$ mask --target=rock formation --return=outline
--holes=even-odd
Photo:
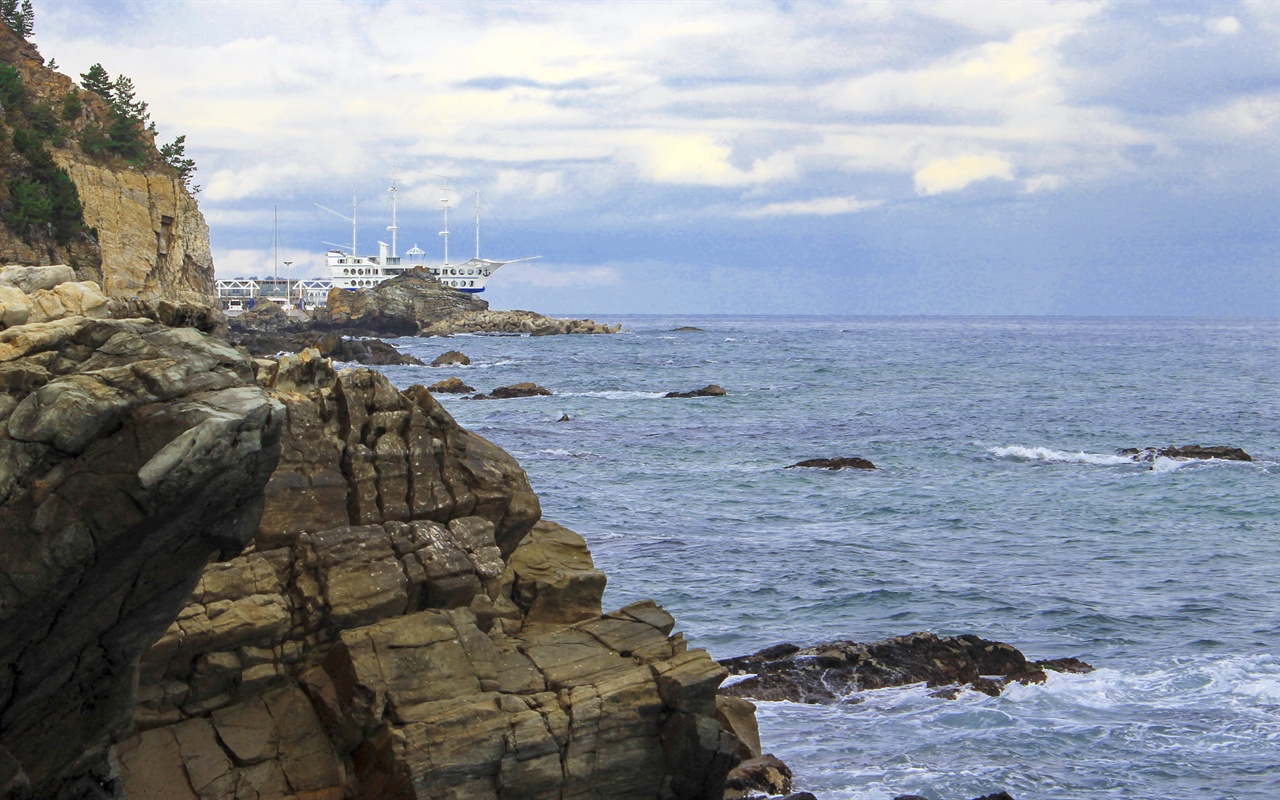
[[[531,382],[522,382],[507,386],[497,387],[489,394],[476,394],[471,399],[481,400],[490,399],[510,399],[543,396],[551,396],[552,392],[543,387]]]
[[[700,389],[685,391],[675,391],[669,392],[664,395],[665,398],[684,398],[707,397],[719,397],[727,395],[726,389],[718,385],[712,384]]]
[[[477,389],[466,384],[460,379],[456,377],[451,377],[433,384],[428,387],[429,391],[436,394],[458,394],[475,393]]]
[[[738,760],[738,741],[716,718],[716,689],[726,672],[703,651],[687,649],[670,616],[649,602],[601,614],[604,575],[595,570],[581,536],[539,518],[538,504],[519,465],[499,449],[462,429],[420,386],[398,393],[378,372],[336,371],[313,350],[277,363],[260,362],[259,378],[288,411],[280,462],[266,489],[266,506],[253,551],[207,570],[186,609],[142,661],[137,734],[119,748],[122,773],[130,798],[301,796],[378,798],[719,797],[727,772]]]
[[[791,465],[786,468],[818,468],[831,470],[850,469],[869,469],[873,470],[877,468],[871,461],[861,457],[848,457],[822,458],[804,460]]]
[[[529,335],[595,334],[618,333],[622,326],[597,323],[592,320],[578,320],[553,318],[527,311],[486,311],[458,313],[424,324],[419,332],[423,335],[445,336],[460,333],[499,333]]]
[[[170,327],[152,318],[111,319],[113,309],[215,327],[219,316],[174,303],[114,302],[63,266],[0,271],[0,382],[0,530],[6,538],[0,560],[0,787],[6,800],[25,798],[541,798],[719,798],[731,768],[760,749],[749,702],[716,696],[726,671],[701,650],[689,650],[669,615],[650,601],[602,614],[604,581],[579,535],[543,519],[523,470],[501,449],[462,429],[421,386],[398,392],[379,372],[337,369],[315,349],[273,360],[251,359],[193,327]]]
[[[914,633],[867,644],[842,641],[801,648],[792,644],[776,645],[751,655],[720,661],[734,675],[749,676],[720,690],[725,694],[762,700],[786,700],[809,703],[845,702],[854,692],[917,683],[940,688],[939,696],[954,697],[961,686],[997,696],[1009,682],[1038,683],[1046,680],[1045,670],[1068,672],[1090,672],[1092,667],[1074,658],[1029,662],[1022,653],[1010,645],[973,636],[941,637],[931,633]]]
[[[27,160],[37,148],[72,180],[81,206],[80,233],[56,238],[38,230],[18,231],[0,219],[0,263],[52,264],[70,264],[79,279],[96,282],[107,296],[183,302],[209,302],[214,296],[214,273],[207,225],[194,200],[172,168],[165,164],[153,144],[154,133],[147,133],[142,159],[128,164],[112,156],[90,157],[78,144],[85,130],[105,124],[110,114],[104,99],[77,86],[72,79],[46,67],[36,48],[0,24],[0,62],[18,69],[24,94],[0,123],[1,140],[9,142],[18,130],[39,132],[47,123],[30,120],[41,112],[61,119],[57,130],[35,148],[26,143]],[[6,159],[5,178],[30,177],[12,172],[20,159]]]
[[[470,365],[470,358],[460,351],[454,350],[450,350],[434,359],[430,365],[433,367],[456,365]]]
[[[1204,460],[1213,459],[1247,461],[1253,461],[1252,457],[1242,449],[1225,446],[1206,446],[1198,445],[1174,446],[1159,448],[1150,447],[1142,450],[1135,448],[1120,449],[1119,454],[1131,456],[1134,461],[1143,462],[1153,461],[1157,456],[1178,459],[1197,459]]]
[[[138,657],[160,636],[183,605],[210,554],[234,555],[253,536],[263,503],[262,490],[277,461],[284,409],[255,384],[252,362],[221,341],[189,328],[172,328],[147,319],[106,319],[107,301],[92,283],[64,281],[49,286],[63,267],[28,272],[30,296],[12,284],[13,268],[2,272],[6,325],[0,336],[0,533],[0,659],[0,784],[6,796],[63,797],[110,796],[113,780],[107,748],[129,732],[133,705],[133,676]],[[27,296],[31,313],[14,315]]]
[[[461,292],[445,286],[424,268],[419,267],[369,289],[351,290],[331,289],[324,308],[317,309],[314,317],[316,325],[323,328],[357,328],[381,335],[417,335],[422,327],[455,314],[485,311],[489,304],[475,294]]]

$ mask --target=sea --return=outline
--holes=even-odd
[[[440,396],[458,422],[511,452],[526,470],[546,516],[582,534],[607,577],[606,610],[651,597],[672,613],[688,641],[719,658],[746,654],[780,642],[868,641],[917,631],[975,635],[1012,644],[1033,659],[1076,656],[1097,668],[1090,674],[1051,674],[1044,685],[1013,685],[997,698],[969,690],[952,699],[935,698],[921,685],[859,693],[829,706],[763,701],[757,711],[764,747],[791,765],[796,787],[826,800],[887,800],[901,794],[960,800],[1005,790],[1018,800],[1234,798],[1280,798],[1280,320],[1270,319],[1148,318],[726,316],[595,316],[625,332],[593,336],[402,338],[391,343],[427,361],[456,348],[472,359],[470,367],[395,367],[384,370],[400,387],[457,376],[481,391],[530,380],[552,391],[552,397],[484,401]],[[1254,461],[1132,461],[1117,450],[1191,444],[1240,446]],[[875,471],[787,468],[802,459],[856,455],[874,461]],[[665,392],[722,385],[724,397],[668,399]]]

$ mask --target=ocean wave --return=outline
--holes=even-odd
[[[1133,457],[1123,455],[1060,451],[1045,447],[1029,447],[1017,445],[990,447],[987,451],[998,458],[1023,461],[1040,461],[1060,463],[1078,463],[1098,465],[1115,465],[1135,463]]]

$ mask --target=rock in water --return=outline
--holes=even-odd
[[[849,457],[823,458],[805,460],[791,465],[786,468],[819,468],[831,470],[850,469],[878,469],[875,465],[866,458],[856,457]]]
[[[322,327],[337,328],[354,327],[389,336],[417,335],[424,326],[458,313],[483,311],[488,308],[488,303],[474,294],[460,292],[444,285],[424,268],[417,267],[412,270],[369,289],[355,290],[331,289],[325,306],[315,311],[315,325]]]
[[[549,390],[530,382],[523,382],[503,387],[497,387],[488,395],[477,395],[475,399],[509,399],[542,396],[551,396],[552,394]]]
[[[456,350],[451,350],[439,356],[431,362],[431,366],[435,367],[453,365],[470,365],[471,361],[464,353]]]
[[[721,690],[724,694],[771,701],[778,700],[811,703],[834,702],[854,692],[923,682],[933,687],[968,687],[997,696],[1008,682],[1037,683],[1045,680],[1045,670],[1087,672],[1093,668],[1075,659],[1030,662],[1013,646],[972,636],[940,637],[931,633],[916,633],[867,644],[843,641],[802,648],[788,644],[774,646],[752,655],[722,661],[732,674],[755,675]],[[955,697],[954,691],[941,696]]]
[[[712,384],[700,389],[682,392],[676,391],[669,392],[663,397],[668,398],[718,397],[727,395],[727,391],[718,385]]]
[[[35,797],[79,797],[112,780],[107,747],[131,729],[134,665],[181,609],[210,555],[234,556],[254,535],[263,501],[262,490],[277,462],[284,409],[255,384],[252,362],[222,342],[190,329],[171,329],[153,321],[68,318],[6,329],[0,337],[0,526],[5,538],[0,557],[0,750],[23,770]]]
[[[428,390],[434,393],[458,394],[473,393],[477,390],[466,384],[460,379],[456,377],[451,377],[431,385]]]

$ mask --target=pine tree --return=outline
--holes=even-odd
[[[136,100],[136,90],[131,79],[124,75],[119,75],[112,85],[112,98],[111,102],[113,109],[118,115],[141,125],[145,124],[149,116],[146,102]]]
[[[23,0],[20,6],[16,0],[0,0],[0,17],[8,27],[24,39],[28,39],[32,35],[34,28],[34,13],[31,0]]]
[[[112,82],[109,75],[100,63],[94,63],[87,72],[81,74],[82,84],[85,89],[94,92],[108,101],[112,103]]]
[[[198,192],[200,187],[192,187],[191,180],[196,166],[194,160],[185,156],[185,135],[180,135],[172,142],[161,146],[160,153],[167,164],[174,168],[186,188],[194,194]]]

